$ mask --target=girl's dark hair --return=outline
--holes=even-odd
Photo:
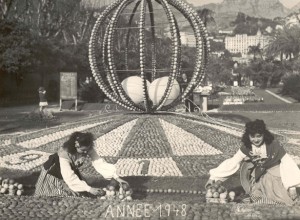
[[[255,121],[251,121],[246,123],[245,127],[245,131],[242,137],[242,141],[245,146],[250,149],[251,149],[251,142],[249,136],[249,135],[253,135],[257,133],[259,134],[263,134],[264,136],[264,141],[266,144],[270,144],[274,139],[274,137],[266,127],[266,126],[263,120],[256,119]]]
[[[72,133],[67,141],[63,144],[62,148],[71,154],[75,154],[77,151],[76,152],[75,142],[78,141],[79,145],[82,146],[88,146],[92,147],[93,145],[94,138],[93,134],[89,132],[85,133],[81,132],[75,132],[73,133]]]

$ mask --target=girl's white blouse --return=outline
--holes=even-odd
[[[230,176],[234,174],[240,167],[241,163],[244,159],[248,157],[239,149],[236,154],[232,157],[224,161],[216,168],[209,170],[210,179],[217,181],[217,180],[224,181]],[[300,185],[300,171],[297,165],[290,155],[286,153],[281,160],[280,167],[280,174],[284,187],[287,189],[294,186]],[[252,145],[252,150],[253,154],[258,155],[265,158],[267,154],[266,153],[266,145],[263,145],[259,148]]]
[[[70,160],[59,156],[60,168],[63,179],[70,189],[76,192],[81,192],[85,191],[89,192],[91,188],[84,180],[80,180],[79,178],[74,172],[71,168]],[[92,152],[92,164],[96,171],[102,175],[105,179],[118,178],[118,176],[116,172],[116,168],[114,164],[107,163],[104,159],[97,157],[95,157],[95,152]]]

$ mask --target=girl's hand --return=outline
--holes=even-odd
[[[115,179],[121,184],[124,183],[129,185],[128,182],[120,178]]]
[[[96,196],[99,195],[101,195],[103,192],[103,190],[99,188],[94,188],[92,187],[89,192],[90,193]]]
[[[75,161],[75,166],[78,168],[82,166],[85,160],[85,158],[83,157],[80,158]]]
[[[115,181],[118,181],[121,189],[122,187],[123,189],[122,185],[125,184],[128,186],[129,186],[128,182],[124,180],[119,177],[115,179],[117,180]]]
[[[209,179],[205,185],[205,189],[206,189],[214,183],[215,181],[211,179]]]

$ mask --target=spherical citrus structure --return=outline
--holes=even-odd
[[[141,77],[137,76],[131,76],[129,77],[124,79],[121,84],[122,84],[122,88],[123,88],[125,92],[132,101],[136,104],[143,102],[144,98],[143,97],[143,81]],[[148,87],[150,86],[150,82],[148,81],[146,81]]]
[[[107,97],[119,105],[134,111],[151,112],[167,110],[172,108],[186,98],[203,79],[205,75],[205,71],[209,49],[209,45],[207,39],[207,32],[203,23],[195,11],[187,4],[183,1],[179,0],[117,0],[106,8],[99,16],[93,28],[90,39],[89,46],[89,60],[92,73],[98,85]],[[137,24],[138,36],[135,40],[138,46],[137,53],[139,58],[135,62],[139,64],[138,75],[142,81],[142,91],[143,103],[138,103],[132,99],[124,89],[121,83],[121,77],[118,73],[117,67],[117,58],[120,59],[120,55],[116,55],[115,51],[118,25],[121,17],[125,9],[132,10],[127,26],[121,26],[128,29],[125,46],[124,53],[125,70],[130,71],[128,68],[128,45],[130,41],[131,26],[137,13],[138,15]],[[156,41],[157,39],[153,3],[159,5],[161,11],[165,13],[168,23],[170,34],[171,45],[170,64],[168,68],[169,73],[166,86],[159,100],[155,102],[150,101],[147,84],[147,79],[151,78],[152,83],[157,77],[157,63],[156,54],[157,48]],[[169,97],[173,90],[174,83],[181,73],[181,48],[180,29],[175,14],[172,9],[177,10],[187,21],[193,30],[195,38],[195,64],[192,72],[192,76],[185,89],[171,102]],[[151,32],[151,51],[146,52],[146,33]],[[151,56],[151,77],[149,77],[149,72],[146,68],[146,57]],[[145,27],[146,19],[150,20],[150,28]]]
[[[156,79],[151,83],[148,92],[149,90],[149,97],[151,101],[152,101],[154,105],[157,105],[162,98],[167,88],[168,84],[168,77],[162,77]],[[175,79],[173,85],[171,88],[170,93],[167,99],[163,105],[165,106],[168,105],[174,101],[179,96],[180,92],[180,88],[179,84]]]

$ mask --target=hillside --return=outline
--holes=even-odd
[[[291,11],[285,7],[281,4],[279,0],[225,0],[221,3],[217,4],[208,4],[198,7],[199,9],[203,8],[207,8],[215,12],[214,17],[217,24],[220,27],[226,28],[230,22],[234,20],[239,12],[241,12],[249,16],[261,18],[275,19],[273,18],[278,17],[283,17],[287,16]]]
[[[298,12],[300,9],[300,2],[293,7],[291,9],[292,12]]]

